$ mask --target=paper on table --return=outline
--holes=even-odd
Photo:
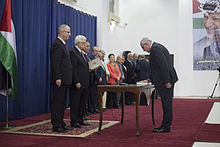
[[[139,81],[135,84],[140,85],[151,85],[152,83],[147,80],[142,80],[144,81]]]
[[[101,67],[102,63],[100,59],[98,58],[94,59],[92,61],[88,62],[89,66],[89,69],[92,70],[97,69],[100,65]]]

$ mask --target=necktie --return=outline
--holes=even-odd
[[[86,62],[87,62],[87,60],[83,52],[81,50],[81,54]]]
[[[65,47],[68,54],[69,56],[69,51],[66,44],[65,43]]]
[[[86,54],[84,54],[84,56],[87,62],[88,62],[88,58]]]

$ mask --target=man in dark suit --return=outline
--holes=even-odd
[[[59,26],[58,32],[58,36],[57,38],[52,45],[50,49],[50,60],[51,68],[50,75],[53,92],[53,97],[51,101],[51,122],[53,126],[53,131],[56,132],[66,132],[66,130],[71,130],[72,128],[67,127],[63,120],[65,107],[66,103],[66,99],[68,87],[71,85],[72,81],[72,71],[73,71],[70,59],[69,50],[67,49],[65,41],[67,41],[71,35],[70,31],[70,27],[67,25],[63,24]]]
[[[73,79],[72,86],[70,89],[70,104],[71,122],[71,126],[77,128],[81,128],[81,125],[89,125],[89,123],[85,123],[83,120],[83,113],[85,109],[86,105],[86,100],[88,92],[90,76],[89,75],[89,68],[87,56],[84,51],[83,51],[86,46],[86,37],[81,35],[77,35],[75,39],[75,47],[70,50],[70,55],[71,61],[73,68]]]
[[[174,85],[178,80],[178,78],[175,70],[171,62],[171,59],[169,51],[162,45],[158,43],[154,42],[147,38],[143,38],[140,42],[140,44],[143,50],[149,52],[150,54],[150,59],[151,79],[152,81],[159,93],[161,97],[162,104],[163,110],[163,120],[161,126],[153,129],[153,132],[160,133],[166,132],[170,132],[170,127],[172,123],[173,114],[172,109],[172,105],[173,95]]]
[[[127,83],[130,84],[135,84],[136,83],[136,79],[135,66],[132,62],[133,57],[132,53],[128,53],[127,58],[127,60],[125,60],[124,65],[126,66],[127,70]]]
[[[136,79],[135,66],[132,62],[133,57],[132,53],[128,53],[127,56],[127,60],[125,60],[124,64],[127,70],[126,83],[129,84],[136,84]],[[125,100],[125,104],[129,105],[134,104],[135,104],[135,94],[133,93],[127,92],[125,93],[126,97]]]
[[[90,73],[91,78],[90,81],[90,94],[89,105],[88,112],[94,114],[94,113],[98,113],[99,112],[98,107],[98,100],[97,89],[97,85],[99,82],[101,77],[98,75],[96,70],[92,71]],[[91,53],[90,59],[93,60],[97,58],[98,58],[98,54],[99,50],[97,46],[93,46],[92,51],[92,55]]]
[[[150,78],[150,64],[148,58],[147,60],[147,56],[144,56],[144,58],[142,58],[139,60],[137,60],[137,63],[135,71],[137,75],[137,81],[148,80],[149,82]]]

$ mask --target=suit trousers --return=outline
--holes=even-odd
[[[83,113],[85,109],[86,105],[86,99],[88,95],[88,88],[82,88],[78,89],[74,87],[75,88],[70,88],[70,111],[71,121],[71,125],[77,123],[83,123]]]
[[[93,113],[97,108],[98,110],[98,101],[97,88],[97,84],[94,83],[90,85],[89,98],[88,107],[88,111]]]
[[[59,88],[57,85],[52,85],[52,91],[53,97],[51,101],[51,122],[54,127],[60,127],[65,126],[65,124],[63,120],[64,116],[64,112],[66,104],[66,98],[68,90],[68,87],[63,85],[62,84]]]
[[[171,88],[166,88],[164,84],[160,83],[161,84],[155,84],[156,88],[158,91],[161,97],[162,106],[163,110],[163,120],[161,126],[164,128],[170,128],[171,124],[172,124],[173,114],[172,106],[173,100],[173,95],[174,85],[173,83]]]

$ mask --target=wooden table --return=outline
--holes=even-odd
[[[98,134],[102,133],[101,132],[102,122],[103,118],[102,105],[102,96],[103,92],[107,91],[116,92],[121,92],[123,96],[122,99],[122,107],[121,120],[121,124],[123,124],[124,114],[125,96],[125,92],[131,92],[136,94],[136,124],[137,136],[139,136],[140,135],[139,130],[139,110],[140,96],[142,92],[144,92],[147,100],[148,106],[150,103],[151,94],[154,89],[154,85],[98,85],[98,90],[99,108],[99,115],[100,113],[99,125]],[[155,94],[154,97],[152,99],[152,117],[153,125],[155,125],[154,116],[154,100]],[[155,93],[156,95],[156,92]]]

